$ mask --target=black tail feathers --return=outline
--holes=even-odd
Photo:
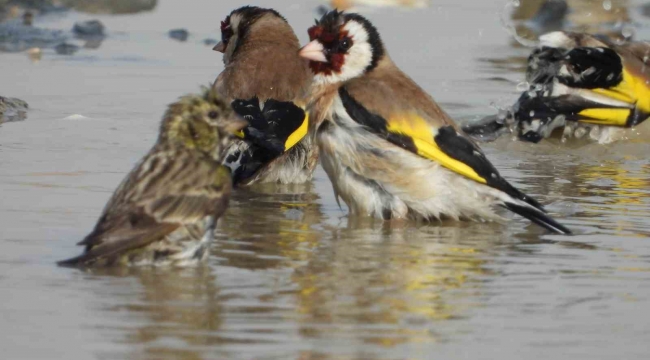
[[[572,233],[569,229],[559,223],[542,211],[526,205],[521,205],[510,202],[506,202],[503,206],[509,210],[550,231],[557,234],[567,235],[571,235]]]

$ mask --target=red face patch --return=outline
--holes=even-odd
[[[315,25],[317,26],[313,26],[308,29],[308,33],[310,40],[311,41],[312,41],[319,38],[321,35],[323,31],[323,27],[321,26]]]
[[[314,74],[320,74],[329,75],[333,73],[340,73],[345,61],[345,56],[353,41],[348,36],[348,31],[338,31],[332,32],[325,30],[323,26],[317,25],[309,28],[308,33],[311,41],[317,40],[322,44],[325,50],[325,55],[328,61],[327,63],[323,62],[311,61],[309,65]]]
[[[221,22],[222,43],[223,41],[224,45],[227,45],[230,39],[234,34],[230,24],[230,16],[229,16],[225,19],[226,20]]]

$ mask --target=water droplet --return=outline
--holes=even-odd
[[[522,82],[516,85],[518,86],[516,87],[517,91],[524,91],[528,90],[530,86],[528,82]]]
[[[603,7],[606,11],[610,11],[612,7],[612,4],[610,0],[604,0],[602,6],[603,4]]]
[[[622,36],[626,38],[627,39],[631,39],[634,34],[634,30],[632,27],[628,26],[624,26],[621,31]]]

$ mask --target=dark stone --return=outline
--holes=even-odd
[[[212,46],[216,45],[219,41],[215,39],[209,38],[207,38],[203,40],[203,44],[207,46]]]
[[[73,31],[77,36],[84,37],[97,37],[104,36],[104,32],[105,26],[98,20],[91,20],[89,21],[79,22],[74,24]]]
[[[26,50],[33,47],[41,47],[39,48],[51,47],[66,40],[66,36],[62,31],[39,28],[22,24],[22,21],[12,20],[0,24],[0,51],[9,52],[18,52]]]
[[[80,47],[76,45],[64,42],[59,44],[54,48],[57,54],[62,55],[72,55],[78,51]]]
[[[97,14],[131,14],[153,10],[157,4],[157,0],[94,0],[90,1],[86,0],[57,0],[66,6],[82,12]]]
[[[169,37],[176,40],[183,42],[187,40],[189,36],[189,32],[187,30],[183,29],[174,29],[169,31]]]
[[[24,120],[27,116],[28,104],[24,101],[19,99],[13,98],[7,98],[0,96],[0,123],[6,122],[19,121]]]

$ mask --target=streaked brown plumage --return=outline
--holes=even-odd
[[[230,106],[221,100],[214,91],[207,91],[199,96],[187,96],[169,106],[161,125],[159,137],[155,145],[127,176],[110,199],[93,231],[79,245],[85,245],[84,254],[59,263],[66,266],[103,266],[124,264],[133,265],[186,265],[196,263],[206,257],[216,221],[226,209],[232,185],[229,170],[220,164],[224,148],[229,145],[232,132],[240,129],[247,124],[234,114]]]
[[[220,94],[231,101],[248,101],[253,106],[262,108],[269,100],[285,103],[283,109],[296,107],[301,112],[309,92],[312,76],[305,60],[298,56],[300,45],[294,32],[285,19],[274,10],[246,6],[233,11],[222,24],[222,41],[214,49],[224,53],[225,68],[216,80],[214,86]],[[305,136],[296,144],[289,149],[283,148],[271,157],[268,151],[258,151],[259,144],[249,137],[249,129],[254,128],[264,136],[277,139],[276,144],[284,145],[289,134],[293,134],[304,119],[290,119],[282,117],[272,120],[267,117],[260,119],[262,126],[257,126],[254,117],[234,106],[237,112],[249,120],[251,127],[244,130],[244,140],[237,140],[229,150],[229,154],[226,158],[226,165],[232,168],[236,185],[247,185],[266,182],[299,183],[308,181],[311,177],[317,161],[317,150],[311,144],[311,136]],[[279,130],[284,134],[274,133],[271,129]],[[307,127],[301,128],[302,134],[306,133]],[[269,129],[260,128],[271,123]]]

